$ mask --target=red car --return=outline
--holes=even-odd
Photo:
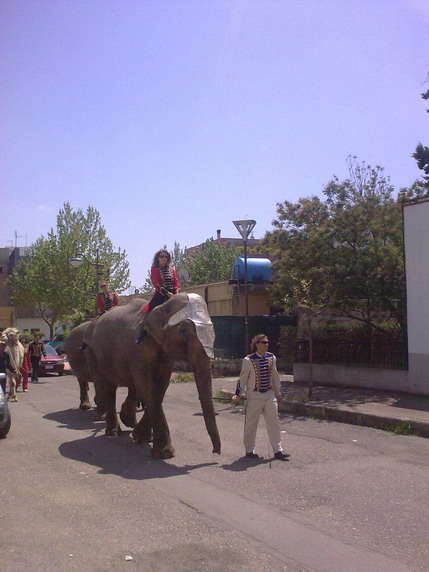
[[[65,366],[65,358],[58,355],[53,347],[45,344],[44,349],[45,349],[46,357],[42,355],[40,363],[38,369],[38,375],[44,376],[48,373],[56,373],[60,376],[62,376],[64,372]]]

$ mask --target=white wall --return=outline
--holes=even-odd
[[[404,227],[407,297],[408,343],[410,383],[417,389],[425,389],[429,387],[429,260],[429,199],[423,199],[417,202],[404,205]]]
[[[43,339],[50,340],[50,331],[48,326],[44,320],[40,318],[18,318],[16,321],[16,327],[20,330],[18,331],[22,332],[26,329],[29,333],[33,329],[37,329],[43,332]]]

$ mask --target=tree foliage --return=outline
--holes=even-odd
[[[288,309],[308,307],[333,309],[336,314],[365,322],[368,326],[376,327],[380,317],[393,317],[401,327],[405,327],[405,286],[403,252],[402,217],[400,203],[393,198],[394,189],[380,167],[372,168],[349,157],[349,177],[341,183],[336,177],[325,186],[325,201],[315,196],[301,199],[295,204],[286,201],[277,205],[278,218],[273,222],[275,230],[266,234],[261,247],[270,253],[276,275],[275,283],[272,288],[273,303]]]
[[[419,143],[417,146],[415,151],[412,156],[415,158],[419,169],[424,172],[423,178],[425,182],[426,192],[428,192],[429,186],[429,148]]]
[[[88,207],[85,215],[80,208],[74,212],[69,203],[65,203],[57,217],[57,228],[50,231],[46,237],[42,236],[33,244],[27,256],[21,260],[9,280],[14,304],[18,306],[34,308],[50,327],[51,337],[56,322],[78,312],[86,313],[95,310],[95,296],[98,290],[96,263],[98,259],[98,278],[109,281],[111,288],[120,292],[129,286],[129,267],[124,250],[114,249],[101,222],[100,215],[96,209]],[[70,266],[69,259],[78,255],[85,257],[84,262],[78,269]]]
[[[424,173],[423,177],[424,181],[424,186],[427,194],[429,190],[429,148],[421,143],[420,142],[417,146],[415,151],[412,156],[416,161],[419,169]],[[420,95],[425,100],[429,100],[429,89]],[[429,108],[425,111],[429,112]]]
[[[242,254],[239,248],[231,246],[226,246],[218,242],[212,238],[205,241],[199,250],[189,253],[184,256],[183,263],[190,276],[189,285],[197,285],[218,282],[227,280],[231,278],[232,274],[233,263],[236,258]]]

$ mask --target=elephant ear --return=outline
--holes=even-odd
[[[207,305],[203,298],[197,294],[193,293],[189,293],[189,303],[175,314],[171,316],[168,322],[168,326],[174,326],[186,320],[189,320],[193,322],[195,326],[197,335],[206,353],[209,358],[214,358],[214,348],[215,334],[214,329],[208,310]]]
[[[165,337],[165,328],[167,327],[169,319],[175,314],[187,306],[189,302],[189,296],[185,293],[180,293],[175,295],[163,304],[154,308],[149,314],[145,324],[145,328],[148,333],[152,335],[158,343],[163,344]]]

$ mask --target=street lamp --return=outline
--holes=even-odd
[[[97,247],[96,254],[96,261],[92,262],[83,254],[79,254],[75,257],[69,259],[70,266],[77,267],[81,266],[85,262],[96,269],[96,280],[95,295],[97,295],[99,287],[100,274],[100,270],[104,265],[99,262],[99,251]]]
[[[247,273],[247,240],[249,235],[255,226],[257,221],[253,220],[249,220],[244,220],[232,221],[235,226],[243,239],[244,245],[244,275],[245,297],[245,352],[247,352],[248,346],[249,337],[248,326],[248,296]]]

